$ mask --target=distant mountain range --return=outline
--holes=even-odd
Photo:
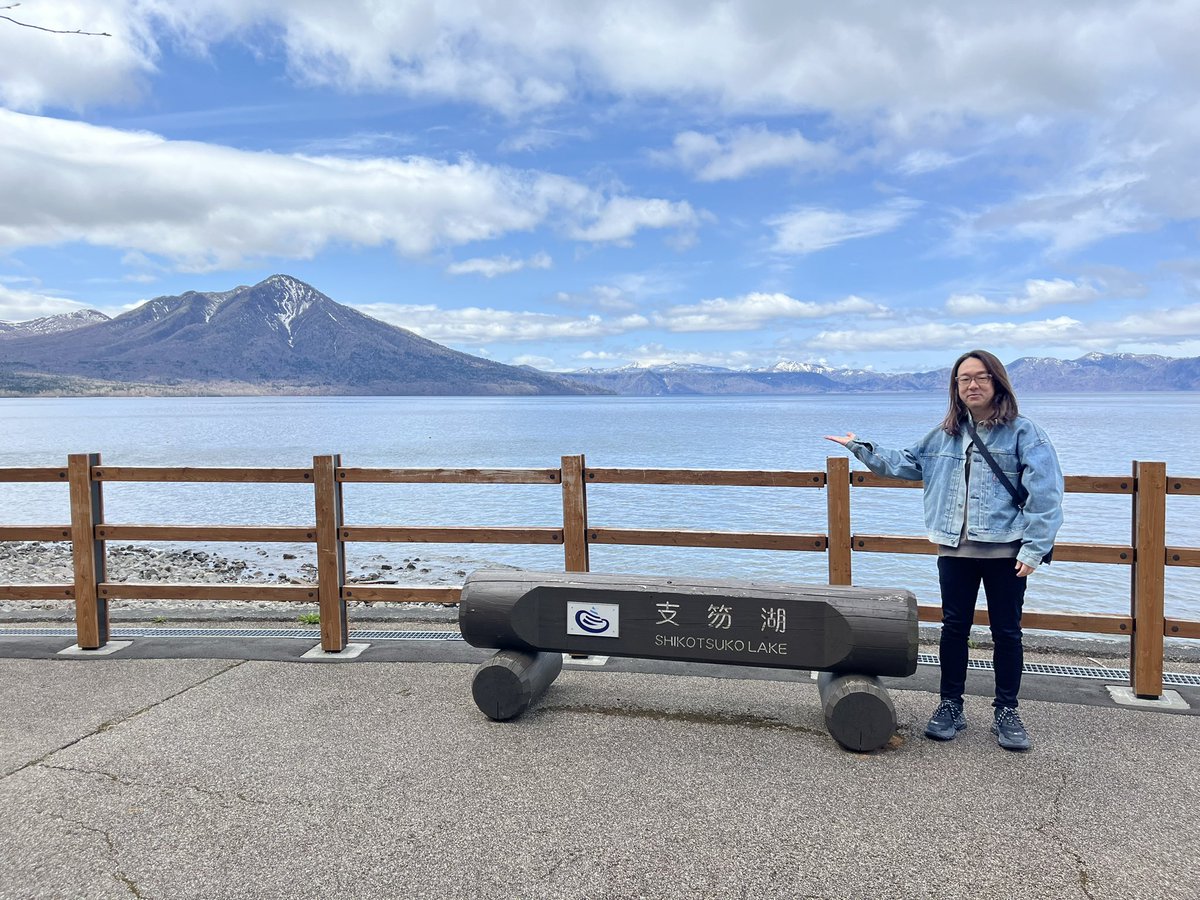
[[[217,293],[189,292],[179,296],[159,297],[113,319],[91,309],[19,323],[0,322],[0,395],[299,394],[365,395],[608,394],[647,396],[737,394],[812,394],[842,392],[941,392],[947,389],[948,369],[894,375],[785,360],[767,369],[745,370],[682,364],[552,373],[501,364],[456,351],[342,305],[301,281],[285,275],[275,275],[257,284]],[[1074,360],[1023,357],[1007,365],[1017,391],[1190,391],[1200,389],[1200,358],[1177,359],[1154,355],[1091,353]]]
[[[814,364],[783,361],[767,369],[733,370],[710,366],[674,364],[647,367],[629,366],[609,370],[588,369],[562,374],[566,378],[619,394],[642,396],[732,394],[810,394],[840,392],[941,392],[947,389],[950,367],[917,373],[883,374],[861,369],[837,368]],[[1200,389],[1200,358],[1177,359],[1154,355],[1090,353],[1075,360],[1025,356],[1006,365],[1015,390],[1029,392],[1093,391],[1098,392],[1162,391],[1188,391]]]
[[[0,321],[0,338],[7,337],[34,336],[70,331],[84,326],[111,320],[104,314],[92,308],[69,313],[40,318],[23,322],[12,323]]]
[[[598,389],[543,372],[506,365],[458,352],[339,304],[307,284],[285,275],[275,275],[257,284],[218,293],[190,293],[151,300],[129,312],[111,319],[93,310],[0,328],[0,394],[330,394],[349,395],[588,394]]]

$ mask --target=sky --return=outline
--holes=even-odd
[[[552,370],[685,363],[759,369],[787,360],[890,372],[932,370],[979,346],[1004,359],[1120,352],[1200,356],[1200,0],[1013,0],[1003,3],[776,0],[439,0],[435,3],[308,0],[0,0],[0,317],[10,323],[90,307],[115,316],[155,297],[235,288],[284,272],[340,302],[469,354]]]

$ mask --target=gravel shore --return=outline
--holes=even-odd
[[[106,578],[111,582],[253,584],[268,586],[316,584],[316,554],[309,548],[271,552],[255,546],[231,545],[212,550],[149,547],[142,545],[108,545]],[[407,586],[458,586],[472,569],[496,563],[483,559],[405,555],[402,547],[392,556],[377,554],[352,560],[347,565],[347,583]],[[73,580],[71,545],[66,542],[0,542],[0,584],[67,584]],[[113,600],[109,609],[176,610],[276,610],[292,616],[313,605],[275,602],[148,600]],[[20,601],[0,601],[0,613],[30,610],[72,610],[73,601],[48,599]],[[382,603],[370,604],[379,608],[426,605]]]

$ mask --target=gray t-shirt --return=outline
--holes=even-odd
[[[994,559],[1016,558],[1022,545],[1021,540],[999,543],[978,541],[967,539],[967,509],[965,506],[959,544],[955,547],[938,544],[938,556],[945,556]],[[965,461],[964,476],[968,484],[974,451],[974,442],[968,441],[965,451]]]

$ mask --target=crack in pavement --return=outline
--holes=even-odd
[[[88,775],[102,777],[122,786],[136,786],[141,783],[126,779],[124,779],[114,773],[101,770],[79,768],[67,766],[42,763],[39,767],[44,769],[66,773]]]
[[[161,698],[140,709],[134,711],[118,720],[102,722],[94,729],[19,766],[0,775],[0,782],[25,770],[42,764],[51,757],[90,738],[131,720],[159,706],[217,678],[248,662],[248,660],[239,660],[214,673],[167,696]]]
[[[266,807],[291,806],[308,809],[315,805],[310,801],[286,798],[278,798],[270,800],[260,800],[249,797],[241,790],[228,790],[224,791],[206,788],[193,784],[184,786],[202,795],[224,802],[233,798],[249,805]]]
[[[1051,803],[1052,814],[1048,820],[1041,823],[1034,829],[1037,833],[1053,841],[1064,855],[1074,860],[1079,888],[1087,900],[1096,900],[1090,889],[1091,881],[1087,867],[1082,856],[1066,839],[1058,829],[1062,818],[1062,801],[1067,788],[1068,774],[1067,769],[1059,771],[1059,782]]]
[[[191,783],[177,783],[169,781],[134,779],[119,776],[115,773],[102,770],[42,763],[39,768],[74,775],[90,776],[107,779],[113,783],[125,787],[161,790],[189,790],[204,796],[223,802],[236,800],[249,805],[268,807],[289,806],[312,809],[314,805],[311,801],[286,798],[277,798],[269,800],[256,799],[247,795],[241,790],[218,790]]]
[[[90,825],[80,821],[68,819],[56,814],[53,818],[69,826],[73,826],[81,830],[99,835],[103,838],[109,856],[114,865],[119,864],[117,849],[110,831]],[[116,881],[123,885],[137,898],[144,898],[139,885],[119,868],[108,874]]]
[[[121,872],[117,872],[113,874],[113,878],[126,886],[134,896],[140,900],[145,897],[136,882],[129,878]]]

